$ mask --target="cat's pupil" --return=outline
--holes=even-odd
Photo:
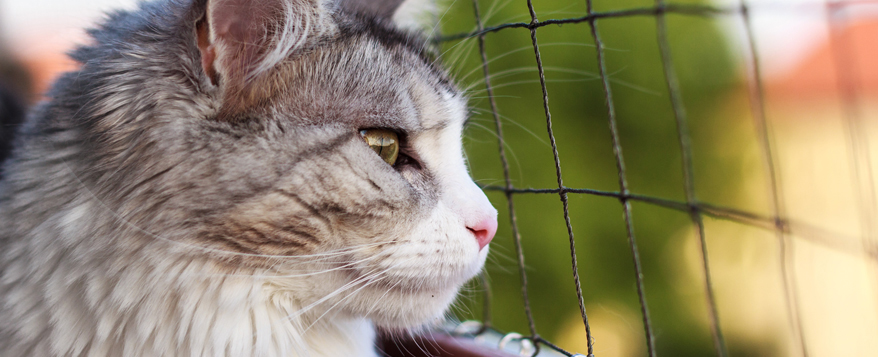
[[[395,164],[399,155],[399,144],[398,135],[393,131],[385,129],[366,129],[359,132],[369,147],[373,149],[384,161],[391,165]]]

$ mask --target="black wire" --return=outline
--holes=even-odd
[[[666,15],[663,13],[656,16],[657,40],[669,95],[676,124],[678,141],[680,147],[687,205],[692,208],[697,201],[694,185],[694,173],[690,133],[688,127],[686,111],[682,101],[680,88],[674,66],[667,32]],[[696,229],[701,255],[704,274],[706,295],[709,317],[715,350],[718,356],[724,357],[728,354],[726,348],[719,317],[710,269],[707,244],[703,220],[697,209],[690,209],[688,213]],[[664,0],[656,0],[656,6],[663,9],[666,5]]]
[[[608,115],[608,120],[619,179],[620,192],[626,197],[629,193],[625,165],[616,118],[614,103],[605,61],[603,45],[596,22],[597,17],[592,17],[588,20],[596,50],[599,73],[602,83]],[[624,220],[626,224],[627,236],[634,266],[637,291],[643,322],[644,330],[649,356],[656,357],[654,335],[645,294],[641,263],[633,225],[630,201],[624,197],[620,199],[622,203]],[[586,0],[588,15],[594,15],[592,0]]]
[[[584,302],[578,268],[574,234],[569,212],[569,203],[567,193],[562,188],[564,188],[559,154],[556,141],[553,130],[551,113],[549,105],[548,91],[546,85],[545,73],[542,61],[536,34],[537,28],[533,26],[530,31],[543,97],[543,106],[546,118],[547,129],[552,149],[557,180],[559,197],[562,203],[564,218],[568,235],[571,258],[572,270],[578,304],[586,333],[588,349],[589,354],[593,354],[593,341]],[[533,7],[532,0],[528,0],[527,2],[532,24],[539,23],[536,13]],[[537,339],[536,330],[532,331],[535,340]]]
[[[480,29],[476,31],[467,33],[461,33],[437,37],[436,41],[441,42],[475,37],[509,28],[523,28],[534,29],[550,25],[557,25],[581,23],[594,21],[595,19],[640,16],[656,16],[663,13],[674,13],[683,15],[704,16],[712,16],[724,14],[734,14],[738,12],[737,8],[679,4],[669,4],[663,7],[650,7],[634,8],[616,11],[598,12],[591,11],[588,15],[574,18],[558,19],[551,19],[543,21],[537,21],[512,23],[508,23]]]
[[[537,337],[535,325],[528,295],[528,288],[524,257],[521,241],[521,237],[518,227],[512,191],[513,187],[509,170],[509,166],[505,151],[502,126],[490,80],[490,75],[484,40],[484,34],[478,35],[479,47],[485,79],[486,87],[496,128],[498,139],[499,154],[503,169],[505,181],[505,187],[504,191],[506,196],[512,231],[517,254],[522,293],[526,317],[530,327],[533,339]],[[478,5],[478,0],[473,0],[474,12],[478,28],[482,28],[481,16]]]
[[[803,336],[803,330],[800,315],[797,284],[794,274],[793,251],[792,246],[793,242],[788,236],[782,223],[785,216],[784,202],[782,195],[781,181],[774,158],[769,125],[766,116],[760,64],[755,42],[755,35],[753,30],[748,6],[744,0],[740,0],[740,10],[745,26],[750,54],[750,66],[749,70],[750,84],[749,89],[752,114],[755,125],[764,163],[768,172],[768,188],[771,198],[773,214],[776,218],[774,231],[778,241],[781,276],[784,288],[786,303],[791,326],[801,348],[803,356],[808,356],[807,344]]]

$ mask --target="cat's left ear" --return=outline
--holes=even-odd
[[[410,30],[425,31],[430,32],[436,25],[436,16],[437,8],[435,0],[340,0],[339,5],[345,11],[355,13],[359,13],[374,17],[382,21],[390,22],[403,29]]]

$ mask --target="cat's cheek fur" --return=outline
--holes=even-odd
[[[434,209],[430,218],[413,228],[408,226],[409,233],[400,239],[401,243],[383,251],[376,262],[369,262],[366,266],[358,267],[360,271],[378,271],[382,274],[374,280],[375,284],[364,290],[349,307],[355,314],[369,317],[380,327],[390,329],[411,328],[434,322],[442,318],[463,284],[477,274],[483,265],[488,252],[488,248],[480,249],[472,234],[465,226],[456,211],[440,201]]]
[[[488,247],[482,248],[470,228],[486,220],[496,220],[497,213],[485,195],[471,179],[462,156],[461,134],[465,108],[461,100],[445,93],[439,101],[430,104],[420,103],[426,117],[433,116],[442,117],[444,124],[428,134],[413,138],[413,145],[426,169],[434,173],[435,183],[441,193],[440,198],[427,217],[413,227],[406,225],[397,228],[403,235],[396,244],[382,252],[377,263],[369,262],[368,267],[361,267],[359,271],[378,271],[382,273],[379,289],[373,289],[376,293],[383,292],[379,300],[387,303],[377,308],[371,302],[372,307],[359,312],[373,319],[378,326],[388,328],[402,328],[416,326],[441,318],[463,284],[477,274],[483,266],[488,253]],[[375,301],[374,297],[363,295],[365,302]]]

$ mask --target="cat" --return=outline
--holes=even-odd
[[[442,319],[461,286],[481,270],[497,227],[496,211],[468,174],[460,140],[467,115],[466,96],[436,62],[425,35],[415,29],[421,9],[433,6],[420,0],[362,2],[343,0],[162,0],[141,4],[137,10],[111,13],[101,25],[89,31],[92,41],[70,53],[82,67],[60,77],[22,125],[0,181],[0,356],[376,356],[376,333],[411,333]]]

